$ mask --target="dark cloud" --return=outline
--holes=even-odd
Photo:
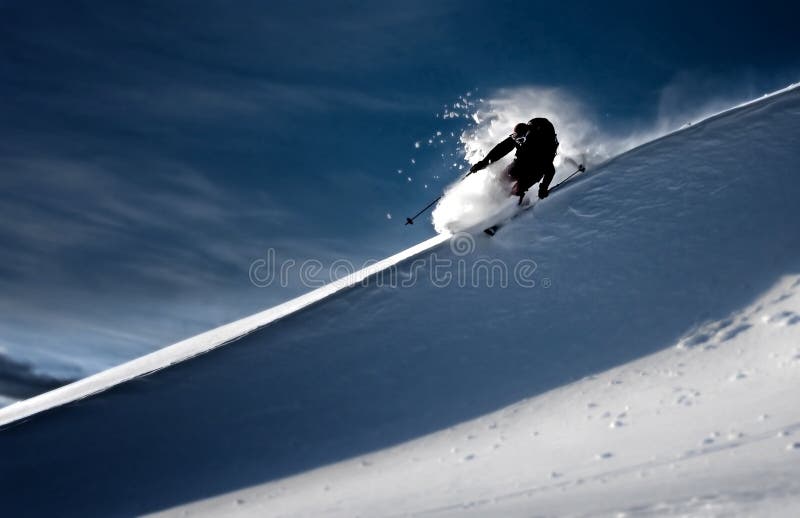
[[[5,397],[11,399],[25,399],[33,396],[62,386],[75,380],[75,378],[59,378],[37,373],[31,365],[21,363],[7,357],[0,351],[0,397]]]

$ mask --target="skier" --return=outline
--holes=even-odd
[[[503,176],[512,186],[510,195],[518,197],[521,205],[525,194],[535,183],[539,181],[538,197],[542,199],[548,196],[548,188],[555,174],[553,162],[559,144],[552,124],[547,118],[535,118],[526,123],[519,123],[514,128],[514,132],[507,138],[495,146],[485,157],[470,168],[469,174],[477,172],[500,159],[516,148],[516,155],[514,161],[504,169]]]

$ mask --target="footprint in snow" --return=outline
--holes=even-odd
[[[683,393],[677,397],[673,404],[686,406],[692,406],[701,395],[701,392],[697,390],[689,388],[677,387],[673,388],[673,392],[678,394]]]
[[[691,349],[702,345],[710,341],[711,335],[704,333],[699,333],[684,339],[679,343],[679,348],[686,349]]]
[[[747,331],[752,325],[746,322],[748,316],[744,316],[738,319],[739,323],[737,325],[737,319],[730,317],[717,322],[712,322],[706,323],[700,326],[691,334],[681,339],[678,345],[679,349],[690,349],[702,346],[706,349],[714,349],[718,343],[729,341],[743,332]]]
[[[736,381],[741,380],[747,378],[747,376],[745,372],[739,371],[729,377],[729,381]]]
[[[761,318],[764,323],[769,323],[780,327],[800,324],[800,315],[792,311],[785,310],[771,316],[765,316]]]
[[[598,454],[594,457],[598,460],[604,460],[609,459],[613,457],[613,453],[609,452],[604,452],[599,454]]]
[[[751,324],[742,324],[735,327],[724,332],[720,337],[720,341],[725,342],[733,339],[742,333],[753,327]]]
[[[785,293],[774,299],[769,303],[773,305],[774,305],[784,301],[790,298],[795,294],[792,293]]]

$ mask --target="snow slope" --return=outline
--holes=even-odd
[[[800,417],[797,394],[800,383],[800,332],[789,322],[800,319],[800,275],[782,278],[774,287],[748,307],[691,335],[681,345],[640,359],[396,447],[363,455],[300,475],[238,491],[157,514],[161,516],[329,516],[658,516],[796,516],[800,495]]]
[[[0,478],[0,504],[9,515],[187,515],[310,516],[474,515],[485,516],[660,514],[789,516],[800,500],[800,257],[796,134],[800,123],[800,90],[793,89],[720,115],[621,155],[532,209],[493,238],[462,236],[429,242],[396,263],[391,276],[372,276],[368,286],[330,292],[279,316],[255,319],[238,341],[222,334],[178,347],[179,356],[131,365],[111,376],[0,410]]]

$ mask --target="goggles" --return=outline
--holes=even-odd
[[[523,132],[515,132],[511,134],[512,139],[516,142],[516,144],[520,146],[524,145],[529,135],[530,131],[526,128]]]

